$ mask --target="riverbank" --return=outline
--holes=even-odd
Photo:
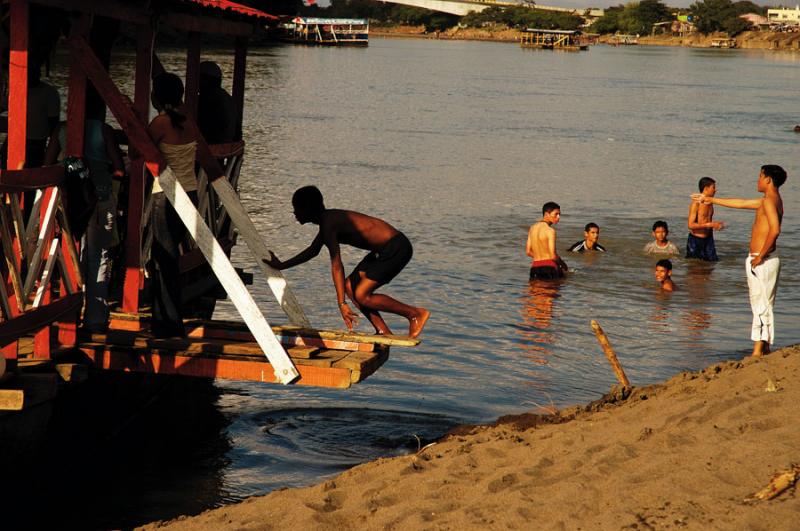
[[[144,529],[268,529],[282,527],[287,522],[300,529],[538,528],[595,529],[660,529],[677,527],[691,529],[791,529],[800,510],[800,499],[793,487],[770,501],[744,501],[752,494],[767,486],[773,476],[799,462],[796,406],[800,399],[800,347],[785,348],[763,358],[721,363],[695,373],[683,372],[661,385],[635,388],[628,393],[618,389],[600,400],[542,416],[531,414],[502,418],[492,426],[464,427],[413,455],[376,461],[357,466],[326,482],[307,488],[281,490],[193,517],[148,525]]]
[[[519,43],[520,32],[514,29],[480,28],[454,28],[441,32],[426,32],[424,26],[387,26],[370,28],[370,36],[380,38],[414,38],[448,40],[464,40]],[[737,47],[743,49],[759,49],[789,51],[800,51],[800,33],[793,33],[758,31],[742,32],[736,39]],[[696,34],[683,37],[668,35],[643,36],[638,39],[639,45],[660,46],[680,46],[698,48],[711,48],[712,39],[727,38],[724,33],[706,35]],[[600,37],[600,43],[607,43],[612,36],[604,35]]]

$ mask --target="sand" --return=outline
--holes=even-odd
[[[800,401],[800,347],[789,347],[762,358],[722,363],[696,373],[681,373],[662,385],[613,392],[597,402],[542,416],[533,414],[502,418],[494,426],[464,427],[414,455],[385,459],[357,466],[324,483],[307,488],[282,490],[188,518],[151,524],[144,528],[193,529],[544,529],[799,529],[800,499],[794,486],[770,501],[744,502],[745,498],[766,486],[774,474],[800,462],[800,429],[797,418]]]

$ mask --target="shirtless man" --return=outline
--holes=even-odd
[[[661,259],[656,264],[654,272],[655,279],[659,283],[662,290],[668,292],[672,292],[676,290],[676,287],[671,277],[673,265],[669,259]]]
[[[423,308],[410,306],[385,295],[374,293],[377,289],[391,281],[409,262],[413,253],[411,244],[404,234],[382,220],[353,211],[329,209],[325,207],[322,194],[314,185],[299,188],[293,195],[292,202],[296,219],[300,224],[311,223],[319,225],[319,232],[310,245],[295,256],[283,262],[272,253],[263,261],[278,270],[287,269],[306,262],[317,256],[324,245],[330,253],[332,274],[339,310],[348,329],[352,331],[358,317],[345,302],[345,294],[366,317],[374,327],[377,334],[392,334],[379,312],[384,311],[402,316],[409,320],[409,336],[415,338],[419,336],[430,315],[429,311]],[[340,243],[370,251],[346,279],[340,252]]]
[[[704,204],[714,204],[726,207],[755,210],[755,218],[752,228],[749,252],[746,262],[746,273],[753,317],[751,338],[754,342],[753,357],[768,353],[774,337],[773,309],[780,269],[780,260],[776,252],[776,242],[780,233],[783,214],[783,205],[779,189],[786,179],[786,171],[778,165],[766,165],[761,167],[756,189],[764,195],[760,198],[750,199],[726,199],[707,196],[703,194],[692,194],[693,201]]]
[[[686,250],[686,258],[695,258],[706,261],[718,261],[713,234],[713,230],[720,230],[724,228],[724,222],[713,222],[713,206],[709,204],[703,204],[696,202],[691,202],[688,220],[688,226],[689,232]],[[716,192],[716,185],[714,180],[709,177],[704,177],[700,179],[698,187],[701,194],[707,197],[713,197]]]
[[[530,271],[530,279],[556,279],[564,277],[567,267],[566,263],[558,256],[556,249],[556,230],[552,227],[560,221],[560,206],[552,201],[543,205],[543,215],[542,219],[530,227],[526,247],[526,254],[533,259]]]

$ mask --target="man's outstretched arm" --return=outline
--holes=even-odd
[[[734,198],[723,198],[711,197],[698,193],[691,195],[692,200],[700,203],[713,204],[729,208],[746,209],[757,209],[762,205],[763,198],[746,199]]]
[[[270,259],[264,258],[263,261],[275,269],[282,270],[290,268],[304,263],[312,259],[318,255],[321,250],[323,243],[322,237],[320,232],[308,247],[293,257],[284,262],[278,259],[272,251],[270,251]]]

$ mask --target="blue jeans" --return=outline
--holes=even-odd
[[[84,326],[89,328],[102,329],[107,328],[109,320],[109,311],[107,302],[108,294],[108,283],[111,271],[111,263],[109,255],[109,248],[111,243],[116,213],[116,205],[113,198],[97,201],[94,213],[88,223],[85,235],[85,243],[83,255],[83,267],[85,274],[86,307],[84,313]]]

